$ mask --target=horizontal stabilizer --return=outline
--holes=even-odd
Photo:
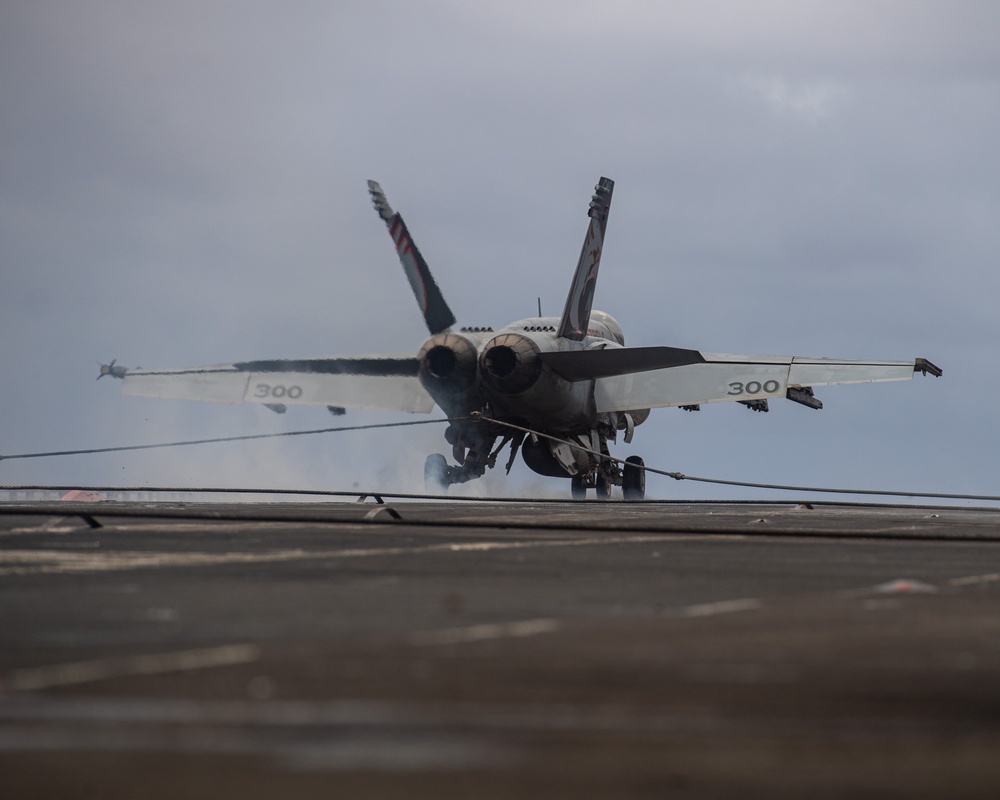
[[[632,348],[613,348],[576,351],[548,352],[540,354],[541,360],[566,380],[575,382],[676,367],[705,362],[701,353],[695,350],[656,346]]]

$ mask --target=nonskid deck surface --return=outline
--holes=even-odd
[[[340,792],[382,797],[557,797],[768,796],[993,797],[1000,779],[1000,513],[986,509],[843,505],[659,503],[417,503],[11,504],[0,506],[0,767],[11,796],[67,796],[99,785],[103,796],[308,797]]]

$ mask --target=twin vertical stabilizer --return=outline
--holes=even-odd
[[[405,274],[420,307],[430,333],[435,334],[448,330],[456,321],[452,312],[430,272],[427,264],[414,243],[405,223],[400,215],[392,210],[378,182],[368,180],[368,187],[376,210],[386,224],[394,243]]]
[[[589,224],[577,266],[557,333],[559,337],[577,341],[582,341],[587,334],[614,186],[614,181],[602,176],[596,187],[588,212]],[[380,217],[386,224],[406,276],[431,334],[437,334],[450,329],[455,322],[455,317],[431,274],[428,266],[414,242],[402,217],[391,208],[379,184],[369,179],[368,187],[375,207]]]
[[[585,337],[588,329],[597,277],[614,186],[614,181],[605,177],[601,177],[591,201],[588,213],[590,221],[584,243],[557,334],[561,338],[579,341]]]

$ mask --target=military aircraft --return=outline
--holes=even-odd
[[[454,465],[439,453],[428,456],[424,470],[428,491],[446,491],[448,486],[483,476],[509,444],[508,474],[519,451],[528,468],[541,475],[570,478],[573,498],[583,498],[591,487],[599,498],[609,498],[613,486],[621,486],[625,500],[643,499],[645,491],[644,461],[636,455],[621,461],[610,457],[609,442],[632,441],[635,428],[647,419],[651,408],[672,406],[694,411],[705,403],[738,402],[756,411],[767,411],[770,398],[786,398],[814,409],[823,408],[812,387],[824,385],[907,380],[916,372],[941,376],[941,370],[925,359],[879,361],[708,353],[672,347],[626,347],[621,325],[607,313],[591,309],[615,184],[602,176],[590,203],[584,243],[561,317],[536,317],[518,320],[497,330],[487,327],[454,328],[456,320],[402,218],[390,206],[378,182],[367,182],[376,211],[385,223],[431,335],[415,355],[263,360],[171,370],[129,369],[111,362],[100,373],[123,380],[122,394],[228,403],[256,402],[283,414],[288,405],[325,405],[337,415],[352,407],[428,414],[437,404],[449,419],[444,438],[450,444]]]

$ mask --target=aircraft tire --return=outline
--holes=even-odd
[[[586,485],[582,475],[571,476],[571,497],[575,500],[581,500],[586,498]]]
[[[424,473],[424,482],[426,494],[446,494],[449,485],[448,476],[448,467],[446,459],[442,454],[436,453],[428,456],[425,462]]]
[[[613,484],[602,475],[597,475],[596,492],[596,498],[600,500],[610,500]]]
[[[645,479],[644,460],[638,456],[629,456],[626,460],[623,471],[623,496],[626,501],[643,500],[645,493]]]

